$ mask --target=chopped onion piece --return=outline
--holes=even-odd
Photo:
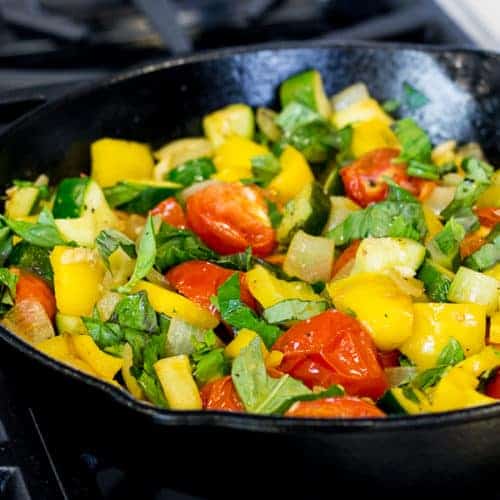
[[[449,204],[453,199],[455,192],[456,188],[451,186],[436,186],[432,191],[428,198],[425,200],[424,204],[430,208],[438,216]]]
[[[55,334],[53,326],[43,306],[38,302],[33,300],[25,299],[15,304],[11,310],[6,314],[1,323],[9,330],[20,337],[29,342],[35,343],[52,338]]]
[[[194,350],[194,341],[202,342],[204,338],[205,330],[192,325],[176,317],[171,319],[167,334],[166,347],[166,352],[168,356],[174,356],[183,354],[190,355]]]
[[[333,240],[327,238],[312,236],[302,231],[298,231],[294,236],[288,249],[283,267],[284,271],[291,276],[297,277],[309,283],[321,281],[330,281],[331,273],[334,257],[334,244]]]
[[[340,92],[331,97],[331,101],[332,107],[334,111],[339,111],[345,109],[354,104],[362,100],[370,97],[368,90],[365,84],[360,82],[352,85],[346,88]]]

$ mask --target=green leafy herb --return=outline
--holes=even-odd
[[[257,337],[251,341],[247,347],[243,349],[233,362],[231,374],[234,385],[243,404],[248,412],[264,414],[282,413],[300,396],[311,394],[310,390],[301,382],[287,375],[277,379],[268,376],[260,346],[260,341]]]
[[[429,99],[420,91],[407,82],[403,82],[404,100],[404,104],[411,110],[416,110],[424,106],[429,103]]]
[[[447,207],[439,214],[446,220],[456,215],[457,212],[465,208],[471,208],[476,202],[479,197],[487,188],[490,184],[492,175],[494,170],[493,167],[485,162],[473,157],[467,157],[462,162],[462,169],[466,172],[466,176],[462,182],[458,185],[453,199]]]
[[[482,246],[467,258],[464,263],[468,267],[477,271],[483,271],[488,269],[500,262],[500,224],[496,224],[496,225],[487,237],[487,243]]]
[[[282,170],[278,159],[270,153],[266,155],[260,155],[252,157],[251,160],[252,173],[254,177],[255,183],[265,188],[272,180]]]
[[[456,270],[460,263],[460,244],[466,233],[464,228],[452,217],[445,225],[443,229],[432,238],[427,247],[433,260],[438,264],[450,270]]]
[[[14,300],[16,295],[16,287],[18,279],[17,274],[12,273],[6,268],[0,268],[0,283],[8,288],[10,294],[12,299]]]
[[[135,243],[122,233],[113,229],[101,230],[96,239],[96,246],[105,263],[109,266],[109,257],[120,247],[129,257],[134,258],[136,257]]]
[[[195,159],[189,160],[170,171],[167,175],[168,180],[178,183],[186,187],[198,182],[199,182],[209,179],[212,174],[216,172],[216,169],[211,159],[207,157],[202,157]]]
[[[408,367],[415,366],[413,362],[406,356],[402,354],[400,354],[399,359],[399,365],[403,367]]]
[[[411,176],[431,180],[438,180],[440,176],[440,173],[437,166],[429,163],[424,163],[414,160],[410,160],[408,166],[407,173]]]
[[[156,256],[156,241],[153,220],[149,214],[144,229],[138,244],[137,253],[137,259],[133,273],[129,281],[123,286],[119,287],[118,291],[122,293],[129,293],[139,281],[147,275],[154,265]]]
[[[374,204],[364,209],[351,213],[343,222],[327,233],[327,237],[332,238],[337,246],[344,246],[357,239],[362,239],[369,236],[378,237],[401,237],[420,240],[425,236],[427,229],[421,205],[416,203],[391,201],[390,200]]]
[[[13,244],[12,240],[13,240],[11,231],[9,227],[0,227],[0,265],[3,265],[10,255],[13,249]]]
[[[276,123],[281,127],[286,134],[290,134],[299,127],[306,125],[313,122],[322,121],[322,117],[317,113],[306,106],[296,101],[293,101],[288,104],[285,107],[281,112],[276,119]]]
[[[236,273],[229,278],[218,288],[217,295],[217,306],[221,314],[223,320],[230,325],[237,329],[247,328],[253,330],[258,333],[267,347],[271,347],[282,333],[280,329],[274,325],[270,325],[264,320],[260,318],[247,306],[241,301],[239,277]]]
[[[156,375],[152,375],[144,371],[137,377],[137,380],[150,402],[161,408],[169,408],[159,381]]]
[[[116,319],[121,326],[152,333],[159,330],[156,313],[149,302],[146,292],[140,290],[140,292],[124,297],[116,306],[112,316],[112,320]]]
[[[272,201],[266,198],[266,202],[268,210],[268,213],[269,219],[273,228],[277,228],[279,225],[283,217],[276,204]]]
[[[54,221],[52,214],[45,208],[40,214],[37,222],[33,223],[9,219],[1,215],[0,217],[11,230],[25,241],[37,246],[47,248],[52,248],[57,245],[62,245],[67,244],[60,234]]]
[[[402,392],[404,397],[405,397],[416,404],[417,404],[421,403],[418,397],[413,389],[410,385],[406,385],[402,387]]]
[[[125,341],[125,336],[123,331],[119,324],[103,322],[97,319],[83,317],[82,320],[90,335],[98,346],[102,349],[108,348]]]
[[[214,332],[210,330],[206,332],[203,341],[199,342],[193,339],[194,351],[191,356],[193,364],[193,374],[198,383],[204,384],[214,379],[219,378],[229,373],[230,369],[230,364],[224,355],[224,349],[218,346],[217,338]]]
[[[211,262],[227,268],[238,270],[246,271],[250,270],[253,266],[254,259],[253,259],[251,246],[249,247],[243,252],[227,255],[217,256],[208,260]]]
[[[277,303],[270,307],[265,309],[263,313],[264,319],[271,324],[277,324],[284,323],[289,321],[302,320],[308,319],[319,314],[328,308],[328,303],[325,301],[310,301],[295,299],[289,299]]]
[[[353,134],[353,130],[352,125],[346,125],[346,126],[338,130],[336,134],[336,142],[335,146],[338,151],[335,158],[336,165],[342,166],[349,162],[353,159],[351,148]]]
[[[429,163],[432,146],[431,142],[426,132],[411,118],[406,118],[396,122],[394,125],[394,130],[397,137],[402,146],[402,151],[399,157],[399,160],[409,162],[407,161],[413,160],[424,163]]]
[[[285,131],[284,137],[287,142],[301,152],[309,162],[316,163],[320,163],[327,160],[332,150],[339,146],[339,139],[336,132],[330,123],[322,120],[302,125],[289,132]]]
[[[387,113],[394,113],[401,105],[401,104],[398,100],[394,99],[390,99],[385,101],[382,103],[382,109]]]

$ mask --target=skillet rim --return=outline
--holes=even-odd
[[[174,411],[158,408],[135,399],[131,394],[104,381],[85,374],[46,355],[0,325],[0,340],[47,368],[100,391],[117,404],[124,406],[162,426],[207,427],[236,430],[256,431],[269,433],[278,432],[295,433],[311,431],[320,432],[354,432],[370,431],[387,432],[408,429],[422,429],[453,426],[479,421],[491,420],[500,417],[500,403],[446,412],[415,415],[394,416],[386,418],[328,419],[296,418],[215,411]],[[29,120],[87,94],[145,74],[178,66],[221,59],[241,54],[272,51],[310,49],[351,48],[402,51],[406,50],[434,54],[470,54],[477,57],[486,57],[500,64],[500,52],[471,48],[445,47],[411,44],[355,41],[321,41],[268,43],[217,49],[143,65],[119,73],[107,78],[86,84],[40,106],[18,118],[0,134],[0,150],[3,141]]]

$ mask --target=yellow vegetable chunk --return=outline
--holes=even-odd
[[[376,100],[370,97],[367,97],[352,104],[343,109],[334,112],[331,119],[335,126],[339,129],[345,127],[346,125],[358,122],[363,122],[375,120],[382,124],[389,125],[393,122],[392,118],[386,113],[384,111]]]
[[[239,330],[235,337],[226,347],[224,351],[225,355],[230,358],[236,358],[244,348],[248,346],[252,340],[259,336],[255,331],[248,329],[244,328]],[[265,359],[268,354],[267,348],[261,340],[261,350]]]
[[[98,374],[91,368],[89,364],[75,356],[76,355],[71,355],[66,358],[59,360],[66,364],[75,369],[98,378],[100,378]],[[106,381],[111,382],[110,379]]]
[[[448,140],[434,147],[431,153],[431,158],[432,162],[438,166],[444,165],[448,163],[455,163],[456,159],[456,149],[457,145],[456,141],[452,140]]]
[[[356,314],[357,319],[361,321],[370,333],[377,347],[382,350],[391,350],[400,346],[412,334],[413,320],[413,304],[409,295],[402,293],[400,289],[391,278],[385,275],[372,273],[360,273],[353,276],[331,282],[326,286],[336,308],[344,312]]]
[[[490,325],[489,340],[491,343],[500,344],[500,312],[497,312],[492,315],[490,319]]]
[[[287,281],[278,279],[272,273],[261,266],[256,266],[246,274],[247,284],[252,294],[263,307],[267,308],[279,302],[289,299],[297,299],[309,301],[319,301],[323,300],[319,295],[314,292],[311,286],[301,281]]]
[[[101,351],[90,335],[77,335],[69,337],[77,356],[85,362],[95,371],[97,375],[105,379],[109,380],[113,379],[117,372],[122,368],[123,360]]]
[[[485,275],[492,277],[500,281],[500,263],[498,264],[497,264],[491,268],[485,271],[484,272]]]
[[[109,138],[103,138],[91,144],[91,177],[102,187],[109,187],[124,179],[151,179],[153,172],[153,158],[149,146],[138,142]]]
[[[272,180],[268,187],[269,191],[275,195],[280,202],[285,203],[296,196],[306,185],[314,182],[314,176],[304,156],[297,150],[290,146],[286,146],[279,159],[281,168],[281,172]]]
[[[399,141],[387,122],[379,119],[373,119],[366,121],[360,122],[353,124],[353,133],[351,145],[351,151],[356,159],[371,151],[382,148],[400,148]]]
[[[97,252],[88,248],[56,246],[51,253],[50,260],[54,273],[54,284],[57,307],[58,311],[63,314],[78,316],[89,316],[101,293],[101,285],[104,275],[104,267]]]
[[[49,356],[59,360],[63,360],[69,357],[72,353],[71,347],[67,335],[59,335],[49,339],[39,342],[35,344],[36,348],[45,354]]]
[[[188,356],[184,355],[180,355],[172,357],[165,358],[158,361],[153,365],[170,408],[176,410],[197,410],[202,409],[202,402],[198,388],[193,378],[190,364]]]
[[[138,383],[135,377],[131,374],[130,370],[133,365],[133,352],[130,344],[126,343],[123,348],[123,355],[122,353],[123,362],[121,372],[126,387],[129,391],[135,398],[140,400],[144,399],[144,394],[142,389]]]
[[[205,134],[215,148],[223,144],[228,137],[237,136],[252,138],[254,134],[254,118],[252,109],[247,104],[232,104],[206,115],[203,119],[203,128]]]
[[[497,403],[498,400],[489,397],[481,393],[476,390],[479,384],[478,377],[484,372],[500,366],[500,357],[497,355],[492,347],[486,347],[479,353],[472,356],[453,367],[445,374],[431,393],[432,404],[430,409],[434,412],[448,411],[489,404]]]
[[[278,367],[281,363],[284,356],[284,354],[280,351],[272,350],[265,359],[265,363],[267,368],[274,368]]]
[[[194,326],[206,329],[214,328],[219,322],[217,318],[208,311],[185,297],[179,294],[166,289],[158,285],[144,281],[140,281],[136,286],[134,291],[138,291],[143,290],[147,293],[149,301],[154,309],[171,317],[178,317]]]
[[[443,229],[443,225],[430,207],[422,203],[422,208],[426,225],[427,225],[428,233],[426,234],[425,243],[427,244],[433,237]]]
[[[424,370],[435,366],[438,358],[443,349],[453,336],[461,345],[466,356],[470,356],[479,352],[484,348],[485,340],[486,310],[484,306],[472,304],[422,303],[414,304],[414,316],[413,333],[399,349],[414,362],[420,370]]]
[[[265,147],[254,142],[244,137],[237,136],[233,136],[228,138],[216,151],[215,156],[213,160],[218,172],[212,177],[227,182],[233,182],[253,177],[251,161],[252,157],[269,154],[269,150]]]

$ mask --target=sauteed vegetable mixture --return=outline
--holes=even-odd
[[[478,143],[460,145],[452,140],[436,145],[413,118],[394,119],[428,103],[428,97],[406,82],[398,99],[379,104],[359,82],[328,99],[319,73],[312,69],[287,79],[279,88],[280,109],[253,108],[239,102],[214,111],[203,118],[204,137],[179,138],[152,152],[148,145],[116,138],[102,138],[91,144],[91,174],[63,179],[53,186],[45,175],[33,181],[18,180],[6,192],[5,212],[0,217],[1,324],[48,355],[65,364],[130,392],[137,399],[172,410],[217,410],[303,417],[371,417],[445,411],[494,403],[500,398],[500,172],[487,162]]]

